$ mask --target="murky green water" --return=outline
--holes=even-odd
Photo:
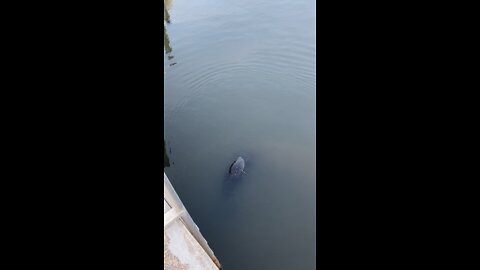
[[[171,23],[165,23],[165,105],[165,138],[170,167],[164,169],[187,208],[226,270],[285,269],[315,269],[315,190],[316,180],[315,147],[316,49],[315,0],[276,1],[266,0],[173,0],[166,3],[167,9],[165,16]],[[233,182],[226,179],[227,169],[239,154],[246,159],[246,174],[239,181]]]

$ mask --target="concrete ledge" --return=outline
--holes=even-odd
[[[181,270],[185,269],[192,270],[219,270],[218,268],[185,226],[181,220],[175,219],[164,231],[164,270]],[[164,202],[164,213],[170,212],[170,208],[167,203]]]

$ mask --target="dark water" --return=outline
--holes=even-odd
[[[167,10],[164,17],[171,23],[165,23],[165,105],[165,151],[170,161],[165,170],[176,190],[222,264],[225,270],[286,269],[315,269],[315,189],[316,181],[315,148],[316,49],[315,0],[241,0],[175,0],[166,2]],[[238,179],[227,178],[228,167],[240,154],[246,161],[245,174]]]

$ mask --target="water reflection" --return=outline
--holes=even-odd
[[[170,21],[170,16],[168,12],[169,7],[170,9],[171,1],[164,1],[164,19],[169,25]],[[167,4],[168,2],[168,6]]]
[[[172,54],[172,49],[170,45],[170,42],[168,34],[164,23],[164,49],[165,53],[167,56],[168,60],[172,60],[174,57]],[[164,0],[164,19],[165,23],[170,24],[170,15],[168,11],[170,9],[171,5],[171,0]],[[164,138],[164,168],[169,167],[170,167],[170,161],[169,156],[166,150],[166,143]],[[171,66],[177,63],[171,63],[170,66]],[[170,150],[170,155],[171,153],[171,148]]]
[[[172,0],[164,0],[164,7],[167,9],[165,10],[169,10],[170,9],[172,4]]]
[[[172,48],[171,48],[169,39],[165,24],[164,25],[164,50],[167,56],[168,60],[172,60],[174,57],[172,54]],[[169,8],[170,10],[171,4],[171,0],[164,0],[164,19],[165,23],[170,24],[170,15],[168,11]],[[168,154],[166,150],[166,143],[164,138],[164,168],[169,167],[170,167],[170,160]],[[176,63],[170,63],[171,66],[175,64]]]
[[[170,42],[168,34],[164,23],[164,49],[168,60],[170,61],[175,57],[172,55],[172,51],[173,51],[170,45]],[[170,19],[170,15],[168,11],[168,10],[171,6],[171,0],[164,0],[164,20],[166,24],[170,24],[171,23]],[[177,63],[175,62],[171,62],[170,65],[171,66],[175,65]]]
[[[169,167],[170,167],[170,162],[166,149],[166,144],[164,139],[164,168]]]

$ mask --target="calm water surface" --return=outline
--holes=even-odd
[[[315,0],[241,0],[166,0],[165,20],[164,38],[165,94],[165,143],[170,165],[165,170],[176,190],[222,264],[225,270],[286,269],[315,269],[315,189],[316,181],[315,148],[316,49]],[[246,159],[246,175],[236,181],[228,181],[226,174],[229,167],[239,154]]]

